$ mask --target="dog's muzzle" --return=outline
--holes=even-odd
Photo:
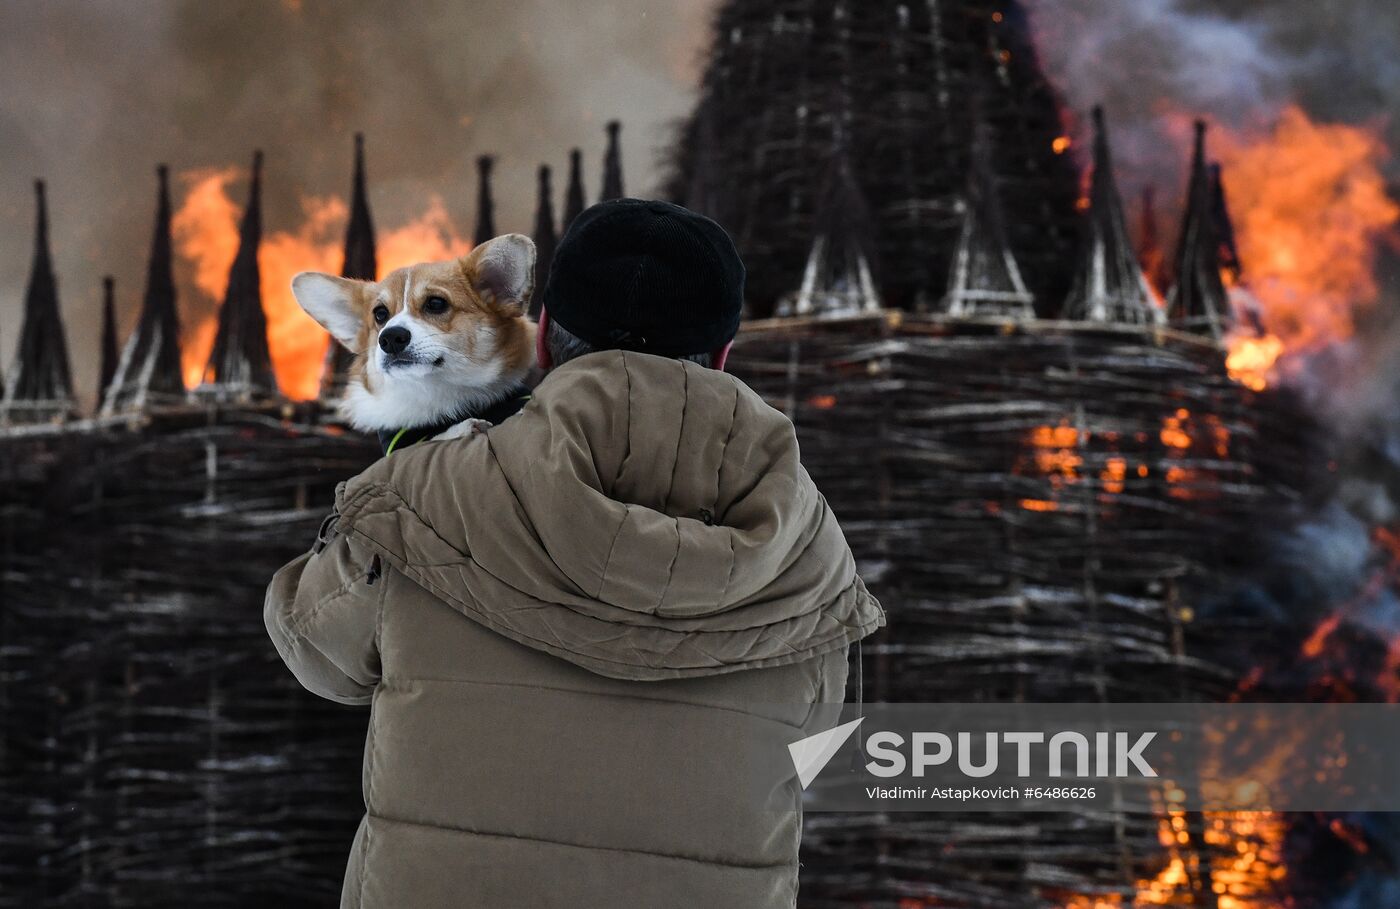
[[[378,342],[381,349],[386,353],[392,356],[398,356],[408,347],[412,340],[412,335],[409,330],[401,326],[391,326],[382,330],[379,335]]]

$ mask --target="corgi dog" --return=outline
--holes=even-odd
[[[495,414],[498,422],[511,400],[524,400],[526,380],[533,366],[535,325],[525,314],[533,287],[536,250],[532,239],[520,234],[507,234],[481,244],[461,259],[397,268],[379,281],[364,281],[307,271],[293,277],[292,290],[299,305],[355,356],[340,409],[342,417],[356,429],[378,433],[388,453],[405,431],[413,434],[408,443],[425,438],[453,438],[484,429],[482,417]]]

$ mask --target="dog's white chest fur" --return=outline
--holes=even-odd
[[[456,413],[467,413],[491,404],[501,396],[502,370],[498,363],[483,364],[461,364],[458,369],[435,368],[432,372],[413,374],[404,369],[395,370],[392,374],[367,377],[377,386],[372,393],[362,380],[348,383],[340,408],[342,416],[357,429],[374,431],[404,426],[420,426],[438,423]]]

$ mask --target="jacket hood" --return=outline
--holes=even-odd
[[[879,604],[865,590],[837,522],[801,464],[793,425],[737,379],[692,363],[611,350],[573,360],[549,374],[521,413],[480,436],[418,445],[381,461],[341,489],[338,528],[364,536],[401,570],[469,617],[523,643],[611,677],[653,680],[793,663],[845,646],[884,624]]]

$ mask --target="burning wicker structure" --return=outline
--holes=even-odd
[[[1195,622],[1198,594],[1248,559],[1249,527],[1298,493],[1299,475],[1282,475],[1278,464],[1309,464],[1309,443],[1287,401],[1248,392],[1228,377],[1221,345],[1232,311],[1220,272],[1238,267],[1218,180],[1206,162],[1204,126],[1198,125],[1185,214],[1165,308],[1133,247],[1115,182],[1105,113],[1096,108],[1089,191],[1081,199],[1052,91],[1043,83],[1018,3],[771,2],[722,5],[699,102],[678,147],[674,192],[734,229],[752,269],[753,311],[791,316],[749,324],[732,358],[733,369],[794,419],[807,463],[841,520],[867,582],[889,609],[889,628],[865,648],[866,696],[887,701],[1108,702],[1206,700],[1226,696],[1237,682]],[[1237,906],[1271,901],[1268,863],[1241,876],[1229,819],[1168,811],[1154,813],[810,817],[804,842],[803,906],[1128,906],[1149,890],[1155,902],[1214,907],[1224,886]]]
[[[1234,688],[1236,674],[1207,657],[1193,618],[1197,592],[1242,560],[1251,525],[1291,494],[1295,479],[1277,474],[1281,456],[1303,457],[1306,441],[1290,426],[1291,411],[1230,381],[1216,345],[1180,331],[1117,325],[908,316],[891,312],[839,320],[779,320],[749,325],[734,355],[736,371],[795,421],[808,467],[841,519],[863,575],[888,609],[889,627],[865,646],[865,696],[878,701],[1147,702],[1220,699]],[[1159,839],[1163,815],[817,815],[807,818],[801,905],[807,907],[872,905],[989,907],[1066,905],[1075,895],[1131,903],[1139,888],[1176,857]],[[1188,905],[1210,905],[1211,865],[1235,860],[1235,842],[1211,842],[1205,818],[1190,818]]]
[[[1227,237],[1199,144],[1171,311],[1164,319],[1127,236],[1100,112],[1087,211],[1076,212],[1078,181],[1016,4],[764,0],[721,7],[714,58],[678,160],[676,195],[732,227],[750,265],[755,315],[789,301],[792,316],[749,323],[733,353],[733,369],[794,420],[810,470],[838,513],[867,580],[889,609],[890,628],[865,648],[866,697],[889,700],[1135,701],[1216,698],[1232,687],[1230,672],[1206,656],[1193,611],[1196,591],[1242,558],[1243,528],[1299,485],[1280,466],[1306,463],[1306,444],[1282,403],[1231,382],[1217,340],[1229,307],[1217,273]],[[2,557],[0,612],[0,905],[324,905],[336,892],[357,815],[364,714],[309,697],[279,665],[261,624],[265,580],[312,538],[335,485],[377,456],[371,443],[336,426],[326,405],[337,397],[346,359],[332,354],[321,402],[293,405],[276,398],[262,331],[256,252],[260,222],[255,180],[203,393],[182,394],[170,261],[170,205],[162,169],[147,294],[95,420],[14,419],[0,441]],[[1176,903],[1213,907],[1216,866],[1230,856],[1214,819],[1163,810],[1159,815],[809,816],[801,905],[981,907],[1124,904],[1165,868],[1181,868]],[[369,278],[377,267],[359,143],[344,273]],[[32,319],[58,324],[42,207]],[[609,123],[602,195],[622,194],[617,126]],[[572,154],[561,228],[584,208],[581,155]],[[541,172],[536,237],[556,238],[549,173]],[[13,381],[55,358],[38,344],[22,347]],[[491,217],[490,159],[482,159],[479,223]]]

